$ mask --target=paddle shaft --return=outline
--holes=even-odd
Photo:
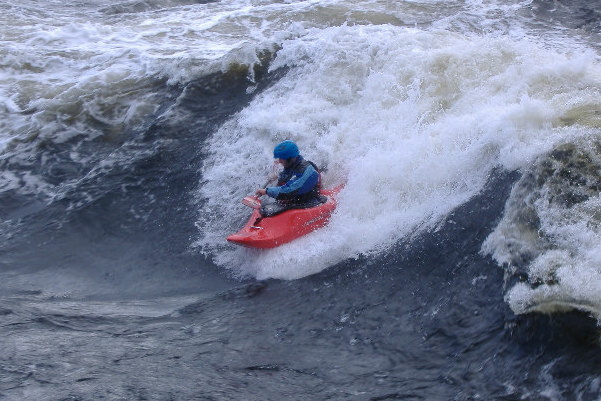
[[[261,201],[259,200],[259,196],[254,195],[256,196],[247,196],[242,199],[242,203],[246,206],[256,209],[260,208],[261,204]],[[273,181],[278,177],[273,177],[268,178],[268,179],[263,186],[263,188],[265,188]]]

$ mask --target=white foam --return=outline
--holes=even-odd
[[[517,14],[530,3],[467,2],[466,9],[439,1],[383,2],[318,1],[284,2],[238,0],[227,2],[173,6],[171,2],[146,12],[108,15],[95,10],[49,2],[46,9],[2,14],[0,66],[0,151],[9,152],[11,144],[25,145],[36,140],[63,142],[78,135],[93,139],[104,132],[76,122],[82,115],[112,126],[133,129],[159,106],[153,82],[185,83],[211,72],[227,69],[231,63],[254,64],[259,50],[282,48],[273,67],[291,66],[289,74],[231,120],[210,141],[199,196],[204,201],[198,246],[236,274],[263,277],[295,278],[314,273],[342,260],[385,249],[400,239],[435,226],[447,213],[480,191],[493,167],[522,168],[559,143],[591,132],[560,124],[561,117],[580,107],[596,107],[601,97],[599,55],[560,38],[561,47],[549,49],[537,39],[528,39]],[[297,140],[308,157],[329,168],[325,184],[348,182],[330,226],[284,247],[268,252],[250,252],[224,244],[225,235],[241,226],[249,211],[231,199],[240,198],[262,184],[274,144],[285,137]],[[34,177],[6,173],[0,176],[0,187],[52,191]],[[408,29],[387,24],[423,24],[445,29]],[[32,154],[16,148],[14,158],[26,163]],[[381,25],[349,26],[349,22]],[[473,31],[491,35],[470,35]]]
[[[575,55],[552,51],[527,40],[517,42],[496,38],[463,36],[444,31],[430,32],[389,26],[343,27],[309,30],[298,38],[285,41],[272,68],[293,67],[287,76],[258,98],[214,135],[208,146],[211,153],[204,170],[200,197],[208,200],[200,223],[202,238],[197,243],[219,263],[242,275],[291,279],[314,273],[345,259],[379,251],[412,234],[434,227],[448,213],[480,191],[494,167],[521,168],[558,143],[583,133],[555,126],[558,117],[571,107],[560,101],[568,97],[592,100],[594,94],[584,87],[596,82],[589,72],[598,72],[593,54]],[[262,167],[269,164],[271,148],[278,141],[287,138],[297,140],[305,155],[319,164],[329,166],[325,185],[347,180],[338,208],[329,226],[295,242],[267,252],[252,252],[222,245],[224,236],[238,227],[248,213],[230,201],[252,191],[261,181]]]
[[[245,62],[246,46],[251,42],[258,43],[243,17],[248,9],[246,2],[230,2],[226,4],[209,4],[192,7],[174,7],[154,12],[119,15],[104,15],[91,7],[87,15],[78,8],[67,9],[54,5],[39,13],[15,13],[3,28],[0,43],[5,51],[0,56],[0,104],[6,104],[5,108],[0,107],[0,117],[16,120],[7,126],[14,131],[2,130],[0,137],[20,137],[13,127],[28,124],[25,130],[34,131],[49,121],[56,120],[57,109],[78,100],[96,107],[112,102],[121,112],[115,119],[133,114],[128,107],[119,103],[120,98],[135,91],[134,98],[154,105],[157,101],[150,96],[154,90],[151,82],[166,78],[170,84],[182,83],[224,67],[221,60],[231,52],[241,51],[241,62]],[[28,114],[19,125],[17,112],[36,109],[46,111],[53,115],[40,122],[42,116]],[[96,91],[107,95],[99,99],[92,96]],[[69,110],[60,109],[57,114],[68,114]]]
[[[530,188],[528,197],[517,187],[507,207],[504,218],[484,244],[483,250],[491,254],[500,263],[512,268],[514,259],[525,255],[532,260],[527,266],[528,282],[515,284],[507,293],[507,300],[513,311],[519,314],[533,311],[550,312],[562,311],[575,308],[589,312],[601,319],[601,229],[598,212],[601,208],[601,194],[593,195],[583,202],[570,206],[554,201],[548,187],[551,184],[547,181],[541,189]],[[518,215],[526,211],[539,222],[536,233],[531,226],[518,224]]]
[[[0,44],[4,50],[0,54],[0,150],[11,163],[26,166],[38,157],[37,142],[62,143],[77,138],[84,141],[107,135],[118,141],[119,133],[130,133],[143,126],[156,113],[164,99],[157,89],[166,81],[170,84],[186,83],[198,77],[224,68],[223,59],[251,64],[257,61],[256,52],[248,50],[248,34],[244,21],[240,22],[240,34],[228,32],[224,25],[234,25],[244,14],[246,2],[230,2],[226,4],[210,4],[120,15],[105,15],[93,7],[73,7],[50,4],[43,10],[32,12],[26,8],[11,10],[11,18],[0,17],[4,23],[0,28]],[[16,189],[24,193],[32,193],[42,198],[50,198],[65,190],[41,182],[35,186],[30,184],[34,177],[13,173],[0,175],[0,188]],[[233,54],[238,52],[242,55],[237,59]]]

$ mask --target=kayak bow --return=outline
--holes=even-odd
[[[342,186],[329,190],[322,190],[321,194],[327,197],[327,201],[314,207],[303,209],[290,209],[271,217],[262,217],[259,212],[260,207],[253,206],[253,212],[245,226],[239,231],[227,237],[227,241],[246,247],[264,249],[277,247],[325,226],[328,222],[337,204],[335,197],[342,188]]]

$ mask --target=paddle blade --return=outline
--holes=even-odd
[[[248,196],[242,199],[242,203],[246,206],[250,207],[254,209],[259,209],[261,206],[261,202],[257,197],[253,196]]]

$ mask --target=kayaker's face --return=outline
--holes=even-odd
[[[287,168],[291,166],[293,162],[294,158],[290,158],[288,159],[277,159],[277,162],[281,164],[284,168]]]

